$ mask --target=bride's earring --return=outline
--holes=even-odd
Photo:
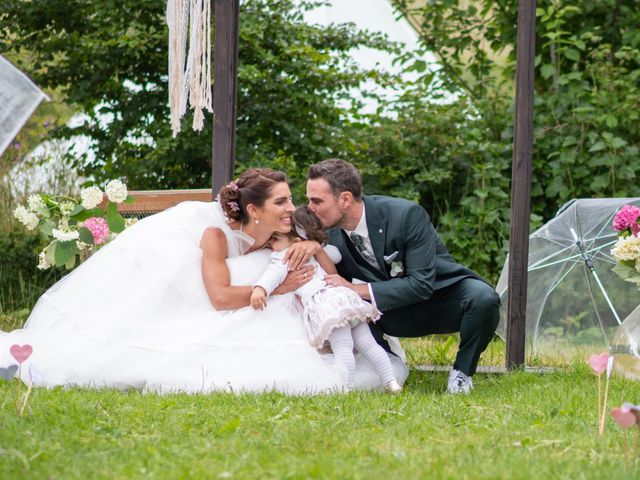
[[[254,220],[255,224],[259,224],[259,219],[256,219]]]

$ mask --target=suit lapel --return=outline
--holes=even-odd
[[[365,196],[364,199],[366,220],[369,237],[380,271],[388,278],[386,265],[384,259],[384,247],[386,242],[387,228],[387,220],[385,212],[378,208],[375,203]]]

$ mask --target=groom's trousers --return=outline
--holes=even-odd
[[[383,333],[398,337],[419,337],[427,335],[460,332],[460,344],[454,367],[468,375],[474,375],[480,355],[485,350],[493,336],[498,325],[500,300],[495,290],[489,285],[478,279],[467,277],[452,285],[436,291],[428,301],[386,311],[377,323],[370,323],[370,327],[375,338],[384,348],[388,349],[388,344],[382,337]]]

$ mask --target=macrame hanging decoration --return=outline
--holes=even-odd
[[[187,110],[187,101],[194,111],[193,120],[193,129],[200,132],[204,126],[204,108],[212,113],[211,74],[211,36],[210,23],[211,11],[210,0],[168,0],[167,7],[167,20],[169,31],[169,97],[171,124],[174,139],[181,129],[181,120]],[[187,38],[189,47],[187,52]]]

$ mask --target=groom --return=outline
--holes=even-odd
[[[340,275],[327,275],[326,280],[329,285],[350,287],[364,299],[372,302],[384,314],[378,322],[370,325],[377,342],[390,349],[382,334],[400,337],[418,337],[431,334],[460,332],[460,346],[453,368],[450,373],[447,390],[451,393],[469,393],[473,387],[472,377],[475,372],[479,358],[493,336],[499,320],[499,298],[494,289],[477,274],[453,260],[434,228],[428,214],[421,206],[403,199],[374,195],[363,196],[360,174],[353,165],[341,159],[329,159],[310,166],[307,177],[307,195],[310,208],[328,231],[329,242],[340,250],[342,259],[336,267]]]

